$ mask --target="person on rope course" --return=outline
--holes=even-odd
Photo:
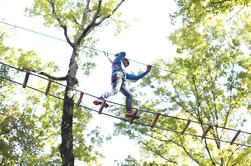
[[[112,73],[111,80],[112,88],[111,90],[106,92],[99,97],[98,99],[93,102],[96,105],[100,105],[104,99],[108,99],[107,98],[116,94],[120,91],[125,97],[126,95],[126,117],[129,118],[133,115],[134,111],[132,111],[132,100],[133,96],[129,90],[127,88],[125,83],[126,79],[131,80],[137,80],[144,77],[145,76],[151,71],[152,66],[150,65],[147,66],[147,70],[144,72],[138,75],[135,75],[127,73],[126,72],[123,66],[124,66],[125,68],[129,66],[129,61],[126,57],[125,59],[126,53],[127,52],[122,52],[115,54],[116,58],[112,61],[108,58],[112,64]],[[107,107],[110,105],[106,104],[105,107]],[[136,118],[140,118],[138,115]],[[122,62],[123,64],[123,65],[122,67]]]

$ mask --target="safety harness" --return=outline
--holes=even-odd
[[[125,78],[126,74],[118,65],[117,65],[110,59],[107,52],[104,52],[104,54],[112,64],[112,65],[122,72]]]

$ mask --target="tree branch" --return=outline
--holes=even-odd
[[[207,140],[205,139],[204,138],[205,146],[205,147],[209,155],[211,161],[214,166],[216,165],[215,162],[214,162],[211,154],[207,144]]]
[[[234,81],[233,83],[231,80],[230,85],[231,89],[230,87],[229,98],[230,102],[229,107],[227,111],[226,116],[225,118],[223,127],[226,127],[228,120],[229,117],[231,112],[234,108],[232,108],[234,104],[232,103],[233,93]],[[231,70],[232,75],[234,72],[234,63],[233,66]]]
[[[228,166],[231,159],[236,151],[240,149],[242,146],[237,147],[233,152],[232,152],[227,161],[227,162],[226,166]]]
[[[166,160],[166,162],[174,163],[175,164],[179,164],[177,162],[170,159],[168,159],[162,155],[158,152],[157,152],[145,143],[142,141],[140,141],[143,145],[156,155],[161,157],[162,159]]]
[[[90,0],[87,0],[87,4],[86,4],[82,18],[81,24],[77,24],[79,25],[79,29],[77,30],[77,34],[78,38],[80,38],[82,30],[83,32],[84,30],[84,23],[87,19],[87,16],[90,11],[89,4],[90,6]],[[75,41],[74,41],[75,43],[77,42]]]
[[[187,108],[184,107],[186,106],[183,105],[174,98],[172,96],[172,101],[173,101],[178,105],[189,114],[193,117],[196,118],[192,112],[191,114],[191,110],[190,112]]]
[[[195,111],[195,109],[191,101],[189,96],[187,95],[190,93],[186,93],[185,89],[180,86],[180,84],[178,85],[179,87],[183,92],[187,98],[192,109]]]
[[[98,7],[98,9],[96,11],[90,24],[85,28],[80,36],[75,43],[78,45],[79,45],[82,39],[88,34],[91,29],[95,27],[95,23],[98,17],[99,17],[99,12],[100,14],[101,8],[102,0],[99,0]]]
[[[90,11],[89,7],[90,3],[90,0],[87,0],[87,4],[85,8],[85,13],[84,11],[83,15],[81,23],[82,26],[83,26],[83,24],[87,18],[87,15]],[[85,27],[80,27],[82,28],[81,30],[85,29],[84,28]]]
[[[167,143],[165,142],[170,142],[178,146],[178,147],[182,148],[187,155],[188,156],[199,165],[200,164],[199,161],[194,158],[192,154],[190,154],[184,146],[182,141],[180,137],[180,140],[181,144],[180,144],[177,142],[171,139],[166,140],[162,140],[158,138],[152,136],[148,134],[145,134],[148,136],[159,141],[163,142]]]
[[[0,164],[0,166],[2,166],[3,165],[5,161],[5,158],[4,155]]]
[[[192,76],[192,82],[194,87],[194,91],[193,91],[195,94],[196,99],[197,109],[194,110],[197,110],[198,118],[201,123],[203,123],[203,121],[201,113],[199,109],[201,105],[200,98],[199,96],[197,87],[195,82],[195,78],[196,77]]]
[[[74,23],[75,23],[79,26],[81,26],[78,22],[75,16],[72,16],[74,21]]]
[[[210,1],[211,4],[215,4],[224,3],[228,1],[232,1],[230,0],[224,0],[220,1],[215,1],[217,2]]]
[[[234,17],[240,13],[243,8],[244,10],[245,5],[243,6],[242,7],[237,13],[227,20],[227,22],[228,22],[234,18]]]
[[[183,144],[182,139],[181,141],[181,136],[180,139],[181,144],[176,143],[176,145],[177,145],[182,148],[187,155],[194,161],[199,165],[200,165],[200,162],[196,159],[194,158],[192,154],[189,153]]]
[[[55,77],[48,74],[44,72],[40,72],[39,74],[43,75],[49,78],[49,79],[56,80],[64,81],[67,80],[67,76],[61,77]]]
[[[65,37],[68,43],[74,48],[74,45],[71,41],[68,35],[67,26],[63,24],[60,18],[56,12],[55,8],[55,4],[54,3],[52,0],[48,0],[51,5],[52,9],[52,13],[56,18],[60,26],[63,28]]]
[[[107,16],[102,18],[102,19],[97,22],[96,22],[99,17],[100,17],[99,13],[100,15],[102,0],[99,0],[98,7],[98,9],[96,11],[90,24],[85,28],[80,36],[75,43],[78,45],[79,45],[81,41],[91,30],[93,28],[99,25],[105,20],[111,17],[117,10],[125,0],[121,0],[119,4],[118,2],[118,5],[113,9],[112,13]],[[83,18],[86,17],[88,10],[87,9],[83,16],[83,17],[82,21],[83,20],[87,18]],[[88,6],[89,4],[89,0],[87,4]]]
[[[1,129],[0,136],[7,134],[11,132],[11,129],[5,129],[7,130]],[[1,125],[2,125],[2,124],[1,123]]]
[[[218,71],[216,71],[216,75],[215,78],[212,77],[210,73],[211,73],[210,69],[208,69],[208,75],[210,80],[208,82],[210,86],[210,91],[212,95],[212,99],[213,105],[214,109],[213,107],[214,112],[213,112],[215,116],[215,118],[213,117],[215,119],[213,119],[216,125],[218,126],[218,120],[219,120],[217,107],[216,103],[216,99],[218,94],[215,84],[214,87],[212,84],[216,82],[217,76]],[[208,80],[207,78],[204,79]]]
[[[115,8],[112,12],[112,13],[105,17],[100,20],[99,22],[95,23],[95,27],[96,26],[100,25],[103,21],[110,17],[115,13],[125,0],[121,0],[120,2]]]

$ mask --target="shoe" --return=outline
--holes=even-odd
[[[102,101],[100,100],[94,100],[93,103],[94,105],[98,105],[102,104]]]
[[[130,110],[131,111],[127,111],[126,114],[126,118],[128,118],[139,119],[141,117],[137,115],[133,115],[134,113],[134,112]]]
[[[92,104],[97,105],[101,105],[103,100],[100,100],[98,99],[92,102],[94,103]],[[109,107],[109,106],[106,102],[104,106],[105,108]]]
[[[126,118],[131,118],[134,112],[132,111],[127,111],[126,114]]]

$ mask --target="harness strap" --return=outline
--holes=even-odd
[[[107,52],[104,52],[104,54],[112,64],[112,65],[122,72],[124,75],[125,77],[126,75],[126,73],[117,65],[110,59]]]

